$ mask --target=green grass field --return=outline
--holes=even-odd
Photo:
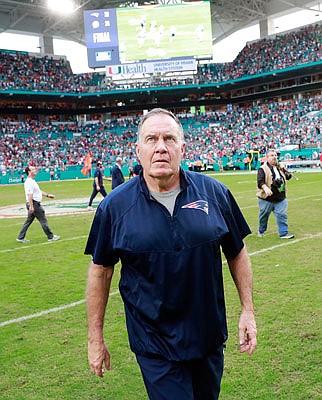
[[[84,296],[89,258],[82,253],[94,213],[88,212],[81,215],[49,217],[49,224],[55,233],[63,237],[59,242],[47,242],[38,222],[34,222],[27,235],[31,241],[26,246],[15,241],[23,219],[0,219],[0,285],[0,399],[5,400],[57,399],[62,400],[143,400],[147,399],[138,367],[128,346],[122,302],[117,290],[119,268],[116,270],[108,306],[105,334],[112,356],[112,369],[102,380],[91,374],[87,361],[87,338]],[[275,219],[271,216],[267,237],[257,239],[257,201],[255,196],[256,174],[217,175],[233,192],[253,232],[246,240],[254,271],[254,296],[258,329],[258,348],[252,357],[237,352],[237,324],[240,308],[237,294],[225,262],[224,271],[228,320],[230,335],[227,345],[221,400],[288,400],[321,399],[321,326],[322,173],[298,173],[299,181],[291,180],[288,187],[290,231],[297,237],[293,240],[283,241],[278,238]],[[42,189],[56,194],[57,199],[88,197],[91,191],[92,180],[41,183]],[[0,207],[24,202],[23,185],[0,186]]]

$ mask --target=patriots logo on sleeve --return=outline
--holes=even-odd
[[[204,212],[208,215],[208,209],[209,211],[208,202],[203,200],[198,200],[193,202],[192,202],[188,204],[182,206],[181,208],[185,209],[186,208],[200,210]]]

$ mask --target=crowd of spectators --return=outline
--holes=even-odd
[[[224,157],[241,157],[251,149],[263,152],[268,148],[277,148],[287,145],[295,145],[299,148],[307,145],[318,146],[321,142],[320,132],[322,111],[321,96],[309,96],[302,99],[279,102],[263,101],[256,106],[240,107],[236,106],[231,110],[216,109],[200,115],[185,113],[180,114],[185,130],[187,146],[186,159],[192,163],[202,160],[211,163],[218,162]],[[2,171],[19,171],[30,161],[41,167],[63,169],[73,165],[83,165],[85,156],[91,151],[93,160],[100,159],[106,165],[112,164],[117,156],[122,157],[130,166],[135,160],[135,146],[138,116],[134,116],[96,121],[84,124],[73,122],[47,122],[31,118],[23,122],[19,122],[7,119],[0,119],[0,167]],[[240,77],[322,60],[322,24],[314,24],[286,33],[247,44],[232,63],[199,65],[197,74],[188,78],[153,76],[144,81],[127,83],[130,87],[164,86],[215,82],[236,79]],[[34,55],[23,52],[2,51],[0,55],[0,90],[12,89],[28,91],[49,91],[77,93],[107,89],[125,88],[121,84],[105,77],[103,73],[73,74],[68,61],[64,58]]]
[[[294,66],[318,61],[322,61],[322,24],[312,24],[290,32],[263,39],[249,43],[244,47],[233,62],[221,64],[206,64],[200,67],[198,78],[200,83],[207,83],[210,81],[218,82],[236,79],[247,76],[283,69]]]
[[[203,114],[181,113],[179,117],[184,127],[187,144],[185,158],[192,163],[200,160],[209,164],[217,163],[224,157],[242,159],[249,150],[257,150],[263,153],[269,148],[277,149],[289,145],[296,145],[298,149],[308,145],[318,147],[321,142],[322,96],[314,96],[301,99],[279,102],[266,101],[255,106],[235,107],[231,111],[223,110],[209,111]],[[18,122],[0,119],[0,166],[5,170],[15,171],[21,170],[29,161],[40,167],[63,169],[73,165],[83,165],[86,156],[90,151],[93,160],[101,160],[105,166],[112,165],[116,157],[120,157],[130,166],[136,161],[135,154],[135,147],[137,128],[139,117],[135,115],[103,121],[95,121],[82,125],[73,122],[67,123],[49,123],[33,120]]]
[[[0,52],[0,90],[50,91],[75,93],[130,88],[143,88],[192,84],[214,83],[237,79],[243,77],[298,65],[322,60],[322,24],[312,24],[293,31],[249,43],[245,46],[233,62],[217,64],[202,64],[198,66],[197,72],[185,77],[181,76],[163,77],[150,75],[136,80],[127,81],[115,80],[111,77],[107,78],[104,73],[95,72],[84,74],[73,74],[68,61],[64,58],[57,59],[49,56],[30,55],[22,52]]]
[[[96,89],[100,89],[99,84],[101,78],[99,73],[73,74],[69,62],[64,58],[56,58],[48,56],[41,57],[37,55],[30,55],[24,52],[0,52],[0,90],[7,90],[11,89],[29,91],[45,91],[77,93],[86,92]]]
[[[320,130],[322,119],[322,96],[311,98],[281,102],[267,102],[261,103],[256,106],[238,107],[230,111],[217,111],[211,115],[211,122],[207,128],[194,125],[189,126],[186,132],[186,140],[188,144],[187,156],[192,160],[199,159],[212,161],[217,160],[225,156],[229,158],[237,157],[241,160],[251,150],[256,150],[263,154],[270,148],[279,149],[283,147],[293,145],[300,150],[305,146],[312,146],[319,147],[321,140]]]

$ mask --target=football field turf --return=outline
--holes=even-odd
[[[47,399],[72,400],[147,400],[139,370],[128,345],[122,302],[118,290],[119,266],[117,266],[112,285],[105,327],[105,335],[112,357],[112,370],[101,379],[91,375],[87,360],[87,340],[85,306],[86,279],[89,256],[82,255],[94,213],[85,211],[86,203],[80,214],[48,217],[50,227],[62,240],[49,243],[36,220],[26,234],[31,243],[21,244],[15,240],[25,218],[0,218],[0,280],[1,284],[0,301],[0,400],[43,400]],[[273,214],[270,219],[267,235],[263,238],[257,238],[257,200],[255,196],[256,174],[217,174],[216,178],[228,186],[236,198],[253,232],[246,240],[254,271],[254,297],[258,330],[258,347],[252,357],[238,353],[237,326],[240,309],[237,292],[224,262],[224,273],[229,334],[225,356],[225,369],[222,383],[221,400],[288,400],[321,399],[321,335],[322,205],[322,172],[310,173],[297,173],[299,181],[291,180],[288,185],[289,217],[290,232],[296,236],[293,240],[279,240]],[[41,189],[56,194],[56,200],[88,198],[91,192],[92,180],[85,180],[40,183]],[[0,186],[0,207],[23,204],[24,198],[22,185]]]

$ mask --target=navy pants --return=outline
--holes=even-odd
[[[107,193],[103,185],[99,187],[101,188],[100,189],[98,192],[95,185],[93,188],[93,191],[90,198],[88,206],[92,206],[92,203],[94,199],[98,193],[101,193],[103,197],[106,197],[107,195]]]
[[[221,380],[223,372],[224,357],[223,352],[223,345],[215,353],[203,359],[187,361],[170,361],[160,358],[149,358],[136,355],[137,360],[140,367],[147,392],[150,400],[217,400],[219,396]]]

